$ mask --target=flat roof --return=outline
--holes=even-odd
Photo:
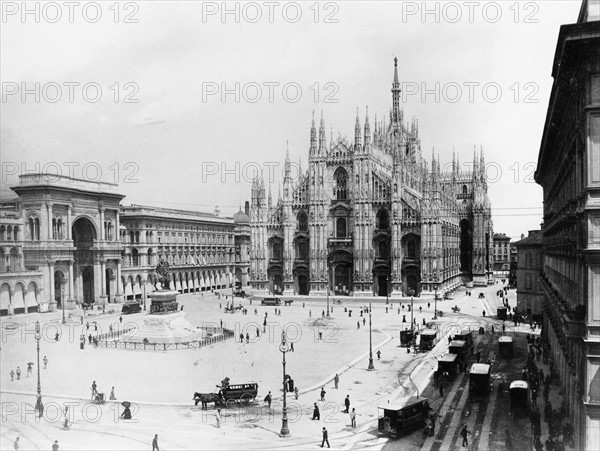
[[[489,374],[490,372],[490,366],[489,364],[477,363],[472,364],[469,374]]]
[[[511,342],[513,341],[512,337],[508,336],[501,336],[500,338],[499,336],[498,342]]]
[[[527,389],[528,387],[528,383],[522,380],[517,380],[510,383],[510,389],[517,388]]]
[[[424,397],[419,398],[412,396],[405,400],[388,404],[383,406],[378,407],[379,409],[392,410],[400,410],[406,407],[423,402],[423,401],[427,401],[427,398],[422,398]]]
[[[454,362],[457,358],[458,356],[455,354],[445,354],[437,361],[442,362]]]
[[[449,345],[449,347],[456,346],[460,347],[461,346],[465,346],[466,342],[463,340],[453,340]]]
[[[437,331],[433,330],[426,330],[421,332],[421,335],[436,335],[437,333]]]

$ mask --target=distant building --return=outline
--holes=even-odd
[[[543,270],[543,256],[542,235],[540,230],[531,230],[529,235],[514,244],[518,256],[516,273],[517,277],[517,310],[522,313],[526,314],[528,318],[536,320],[541,320],[543,300],[543,294],[539,280],[539,277]]]
[[[252,187],[251,221],[252,241],[250,283],[256,293],[324,295],[328,292],[344,296],[429,295],[450,291],[465,283],[485,287],[492,279],[492,241],[493,229],[483,153],[474,153],[472,170],[462,170],[457,154],[443,172],[438,158],[433,155],[430,163],[422,156],[417,122],[407,123],[400,105],[401,93],[397,63],[395,59],[391,113],[388,119],[374,121],[367,114],[363,128],[357,114],[353,142],[341,137],[327,141],[325,123],[322,116],[318,130],[313,117],[310,133],[308,169],[292,180],[292,168],[288,153],[284,167],[283,196],[274,202],[269,192],[268,201],[263,180],[256,180]]]
[[[544,293],[543,316],[543,335],[550,341],[552,357],[559,372],[561,386],[567,408],[566,418],[573,420],[575,431],[575,449],[597,450],[600,442],[600,0],[583,1],[578,23],[561,26],[552,69],[553,83],[534,180],[543,187],[544,220],[542,227],[544,255],[544,269],[540,280]]]
[[[502,276],[508,276],[510,265],[510,241],[512,240],[503,233],[493,233],[493,257],[494,259],[493,268],[495,275]]]
[[[222,217],[217,213],[206,213],[136,205],[121,206],[123,197],[115,183],[95,182],[52,174],[26,174],[20,176],[18,185],[11,188],[19,197],[0,200],[0,316],[59,309],[73,309],[84,304],[102,304],[132,300],[144,301],[156,287],[157,280],[154,270],[161,259],[169,263],[171,271],[170,288],[183,293],[207,291],[248,284],[250,224],[247,202],[246,213],[240,211],[233,217]]]

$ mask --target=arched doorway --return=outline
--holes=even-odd
[[[388,294],[388,280],[387,276],[383,275],[379,275],[378,278],[378,296],[387,296]]]
[[[94,303],[94,276],[93,267],[89,266],[86,266],[83,271],[82,275],[83,295],[83,303],[88,304]]]
[[[72,230],[72,235],[75,249],[74,256],[75,273],[79,275],[77,279],[78,287],[77,291],[82,297],[83,303],[90,304],[95,302],[95,277],[93,265],[93,253],[92,248],[97,237],[96,229],[93,223],[85,217],[80,217],[73,223]]]
[[[105,291],[107,296],[108,302],[111,302],[112,296],[112,291],[111,289],[114,278],[113,272],[111,268],[106,268],[105,273]]]
[[[64,294],[63,292],[66,285],[66,279],[62,271],[56,270],[54,274],[54,300],[56,301],[58,310],[62,308],[62,303],[64,300]]]

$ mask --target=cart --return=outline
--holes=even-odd
[[[500,320],[506,320],[507,318],[507,308],[505,307],[497,307],[497,318]]]
[[[414,338],[414,334],[412,330],[404,330],[400,332],[400,345],[406,347],[410,347],[411,344]]]
[[[254,383],[238,384],[232,385],[223,381],[221,385],[216,385],[220,389],[219,394],[228,405],[232,402],[239,403],[246,403],[254,402],[258,394],[258,384]]]
[[[525,416],[529,414],[529,387],[527,382],[520,380],[515,381],[511,382],[509,392],[510,390],[510,409],[511,413],[514,417],[518,417]]]
[[[428,417],[430,409],[427,398],[411,397],[405,401],[400,403],[389,404],[385,406],[379,407],[378,429],[381,434],[393,437],[399,437],[411,432],[419,429],[425,426],[425,421]]]
[[[481,399],[489,394],[491,389],[491,365],[480,363],[474,363],[471,367],[469,374],[469,400]]]
[[[514,354],[512,337],[508,336],[502,336],[498,338],[499,353],[499,357],[508,359],[512,358]]]
[[[447,373],[450,380],[454,379],[458,373],[458,356],[455,354],[446,354],[438,360],[438,367],[437,371],[439,375],[444,374],[442,373]]]
[[[461,363],[466,365],[468,362],[470,353],[470,349],[467,346],[466,342],[462,340],[452,340],[449,345],[449,353],[457,355],[457,362]]]
[[[421,339],[420,337],[419,352],[425,352],[430,350],[434,347],[436,338],[437,336],[437,332],[433,330],[425,330],[420,333]]]

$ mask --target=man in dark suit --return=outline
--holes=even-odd
[[[330,448],[330,445],[328,441],[328,432],[326,428],[324,426],[322,429],[322,442],[321,447],[323,447],[325,443],[327,443],[327,447]]]

